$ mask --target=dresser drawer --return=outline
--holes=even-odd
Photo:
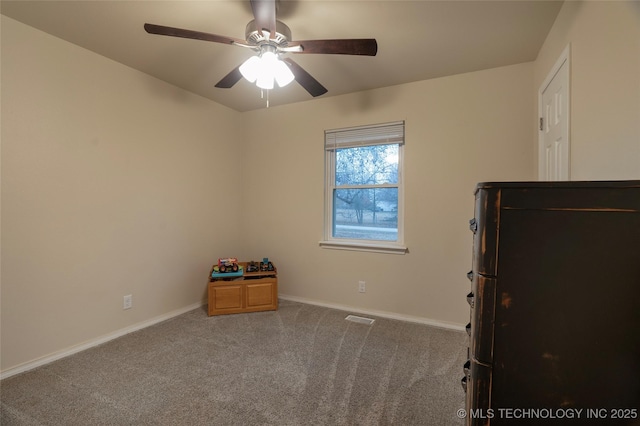
[[[496,189],[479,189],[476,191],[475,208],[475,216],[470,222],[470,230],[474,232],[473,245],[473,270],[475,274],[479,274],[493,276],[497,275],[498,223],[501,191]]]
[[[467,426],[489,425],[493,416],[490,410],[490,399],[492,383],[492,370],[490,366],[484,365],[475,360],[471,359],[465,367],[466,388]]]
[[[479,361],[489,363],[493,361],[494,329],[495,317],[496,279],[479,275],[475,275],[472,283],[473,303],[471,310],[470,337],[470,344],[471,356]]]

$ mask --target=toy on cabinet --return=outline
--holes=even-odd
[[[237,272],[239,271],[239,267],[237,258],[219,258],[218,261],[218,272],[222,273],[231,272]]]

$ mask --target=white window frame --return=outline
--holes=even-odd
[[[322,248],[361,251],[395,254],[406,254],[407,248],[404,244],[404,186],[403,181],[404,163],[405,121],[395,122],[364,126],[330,130],[325,131],[325,201],[324,224],[324,239],[318,243]],[[366,185],[357,187],[363,188],[374,187],[378,188],[391,187],[397,187],[398,191],[397,226],[398,232],[396,241],[334,238],[332,233],[333,225],[333,210],[334,190],[344,187],[335,187],[335,163],[336,149],[375,145],[390,144],[398,143],[398,184]]]

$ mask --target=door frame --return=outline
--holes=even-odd
[[[566,167],[568,179],[571,180],[571,167],[570,169],[571,148],[571,62],[570,58],[571,48],[570,42],[564,49],[549,72],[538,90],[538,122],[537,126],[538,130],[538,180],[541,181],[545,172],[543,158],[545,158],[544,133],[539,124],[544,112],[543,97],[543,93],[564,64],[566,63],[568,76],[566,107],[567,131],[567,147],[568,151]]]

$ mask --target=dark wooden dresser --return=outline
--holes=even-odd
[[[469,223],[474,234],[472,269],[468,274],[472,291],[466,296],[471,308],[470,324],[466,327],[470,337],[469,360],[464,367],[463,387],[466,391],[467,425],[571,424],[580,425],[640,425],[640,181],[613,181],[609,182],[519,182],[478,184],[475,195],[475,217]]]

